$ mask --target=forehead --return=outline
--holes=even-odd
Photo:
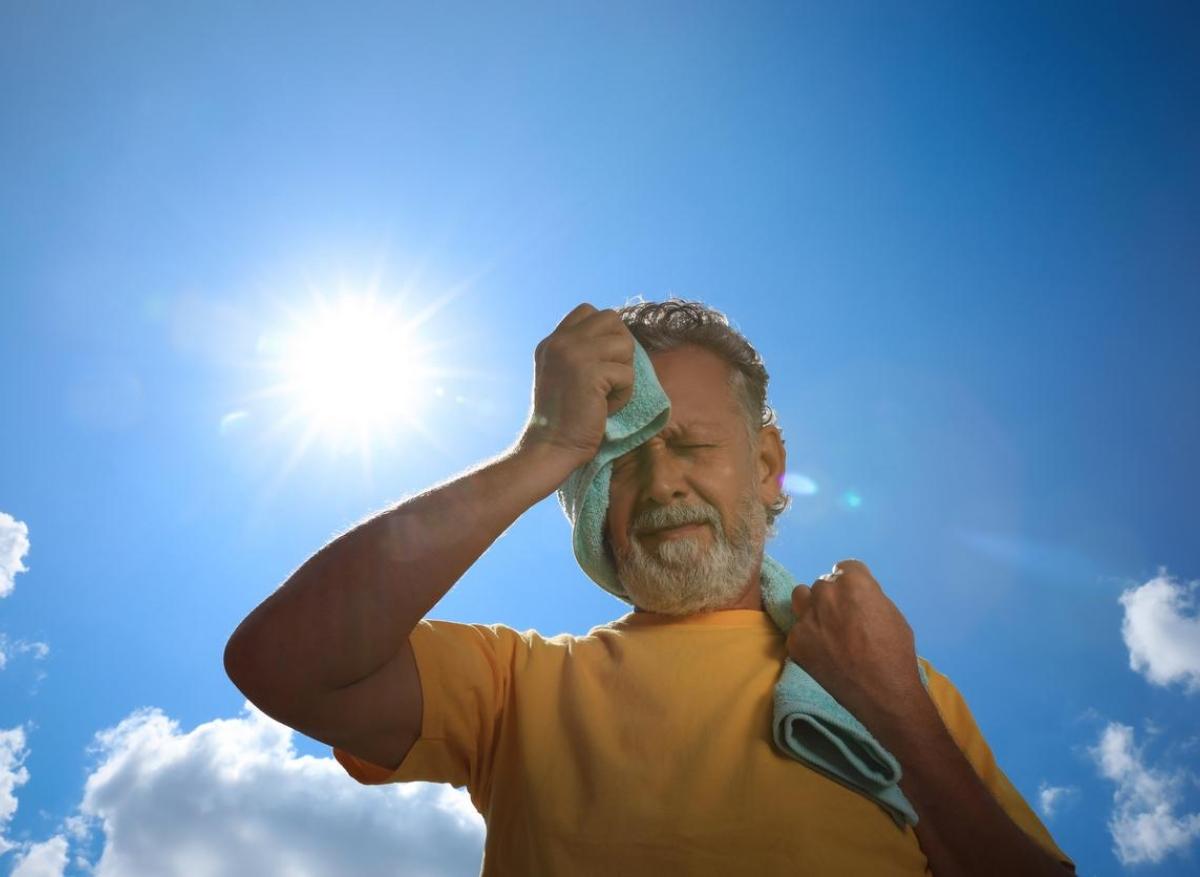
[[[743,415],[730,383],[730,366],[716,354],[702,347],[687,345],[677,349],[649,354],[658,379],[671,402],[671,423],[686,427],[707,425],[725,425]]]

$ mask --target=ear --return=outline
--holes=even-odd
[[[759,497],[762,503],[768,506],[774,503],[783,491],[783,481],[786,470],[786,451],[779,428],[773,425],[761,428],[758,434],[757,447],[754,454]]]

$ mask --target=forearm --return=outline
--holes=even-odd
[[[914,807],[920,820],[914,829],[935,877],[984,877],[1016,874],[1052,877],[1061,877],[1071,871],[1053,858],[1009,818],[954,741],[923,688],[910,699],[905,714],[874,718],[872,731],[902,764],[901,788]]]
[[[552,453],[535,444],[518,450],[513,449],[448,482],[428,490],[356,526],[315,553],[241,623],[228,642],[225,655],[226,670],[240,688],[277,693],[281,700],[293,701],[299,691],[340,689],[368,676],[392,658],[412,630],[484,551],[526,510],[552,492],[569,473]]]

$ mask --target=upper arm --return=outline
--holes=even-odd
[[[1075,866],[1058,845],[1032,808],[1001,769],[962,695],[949,679],[934,668],[922,658],[929,677],[929,692],[948,731],[981,780],[1011,820],[1042,848],[1061,862],[1071,873]]]
[[[423,721],[424,705],[421,681],[410,638],[406,638],[394,657],[370,675],[348,686],[323,694],[296,729],[307,735],[377,766],[393,771],[400,765],[420,735]]]
[[[416,781],[440,782],[467,787],[480,813],[489,799],[493,770],[512,693],[514,666],[525,664],[529,644],[521,634],[502,625],[467,624],[426,619],[419,622],[408,637],[409,648],[379,674],[340,692],[344,705],[332,698],[326,705],[331,714],[325,726],[303,731],[332,744],[334,756],[353,778],[365,784]],[[378,703],[405,700],[411,705],[399,712],[381,712]],[[355,713],[363,719],[350,721],[342,712]]]

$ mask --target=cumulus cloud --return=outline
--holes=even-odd
[[[1103,731],[1097,745],[1088,749],[1103,776],[1116,783],[1113,811],[1108,824],[1117,858],[1125,865],[1159,862],[1174,852],[1185,850],[1200,834],[1200,813],[1175,813],[1181,794],[1181,788],[1189,776],[1182,771],[1174,775],[1147,766],[1135,744],[1133,727],[1111,722]]]
[[[67,863],[68,840],[59,834],[46,841],[32,844],[24,854],[17,858],[16,863],[11,873],[11,877],[62,877]]]
[[[1074,787],[1053,786],[1043,781],[1039,786],[1038,795],[1038,802],[1041,813],[1048,819],[1052,819],[1071,798],[1078,792]]]
[[[0,855],[17,847],[5,838],[8,826],[16,812],[18,804],[15,790],[29,781],[29,773],[23,765],[28,753],[24,731],[20,726],[5,730],[0,728]]]
[[[1200,690],[1200,618],[1195,611],[1195,593],[1199,583],[1193,582],[1186,586],[1173,580],[1163,569],[1159,575],[1142,585],[1125,591],[1119,598],[1124,610],[1122,634],[1129,651],[1131,668],[1142,674],[1152,683],[1163,686],[1176,682],[1182,682],[1190,694]]]
[[[16,574],[27,571],[22,561],[29,550],[28,528],[25,523],[4,512],[0,512],[0,598],[6,597],[13,591]]]
[[[96,736],[92,749],[99,761],[86,782],[79,816],[93,831],[103,832],[103,849],[93,871],[96,877],[203,877],[207,875],[252,874],[262,877],[341,875],[478,875],[485,827],[465,793],[444,785],[414,783],[367,787],[353,781],[332,757],[297,756],[292,731],[245,702],[240,718],[212,720],[186,732],[158,709],[141,709]]]

